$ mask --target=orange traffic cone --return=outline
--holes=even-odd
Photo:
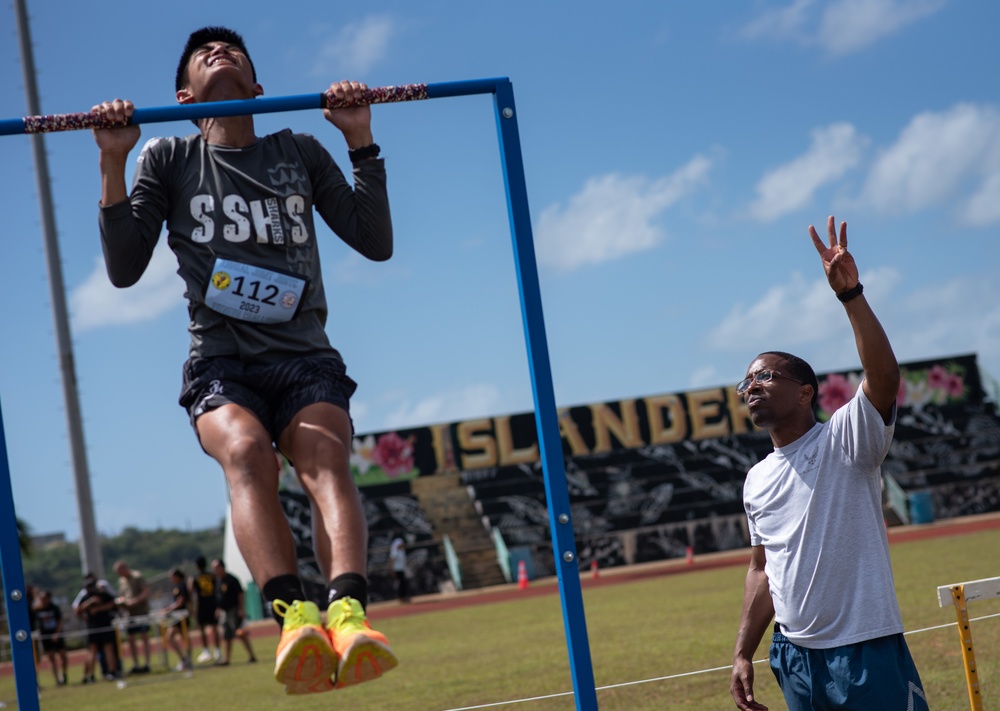
[[[687,546],[686,551],[686,565],[694,565],[694,558],[693,549],[691,546]]]
[[[599,578],[599,574],[598,563],[595,558],[591,563],[591,574],[593,579]]]
[[[525,561],[521,559],[518,563],[518,589],[523,590],[528,588],[529,584]]]

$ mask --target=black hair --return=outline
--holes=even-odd
[[[219,26],[211,26],[198,29],[190,35],[183,51],[177,68],[175,80],[175,90],[180,91],[187,83],[187,67],[192,54],[198,49],[213,41],[221,41],[237,47],[247,58],[251,67],[254,82],[256,82],[256,72],[242,36],[233,30]]]
[[[818,380],[812,367],[803,359],[790,353],[778,351],[768,351],[758,355],[771,355],[779,357],[786,363],[786,375],[799,381],[803,384],[812,386],[813,390],[811,405],[815,412],[818,401]]]
[[[195,563],[199,570],[205,570],[207,564],[206,560],[204,556],[197,556]]]

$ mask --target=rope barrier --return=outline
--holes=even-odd
[[[112,625],[107,627],[65,630],[56,634],[45,635],[36,630],[31,633],[31,638],[37,641],[58,637],[65,640],[79,638],[85,638],[92,632],[102,632],[115,631],[124,632],[131,626],[142,624],[158,625],[170,621],[176,622],[187,618],[191,615],[185,610],[177,610],[166,613],[157,612],[139,616],[124,616],[120,615],[113,618]],[[0,642],[8,644],[12,638],[8,635],[0,635]]]

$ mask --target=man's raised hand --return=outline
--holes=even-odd
[[[809,225],[809,233],[816,248],[821,257],[828,281],[834,292],[839,294],[852,288],[857,285],[859,278],[858,268],[852,256],[847,249],[847,223],[842,221],[838,238],[835,219],[831,214],[827,222],[829,246],[824,245],[814,226]]]

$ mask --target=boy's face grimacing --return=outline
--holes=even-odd
[[[209,42],[193,51],[188,61],[186,73],[187,85],[178,92],[178,99],[183,103],[202,101],[215,82],[224,78],[234,82],[249,99],[263,93],[259,85],[254,82],[253,69],[248,57],[237,45],[218,40]]]

